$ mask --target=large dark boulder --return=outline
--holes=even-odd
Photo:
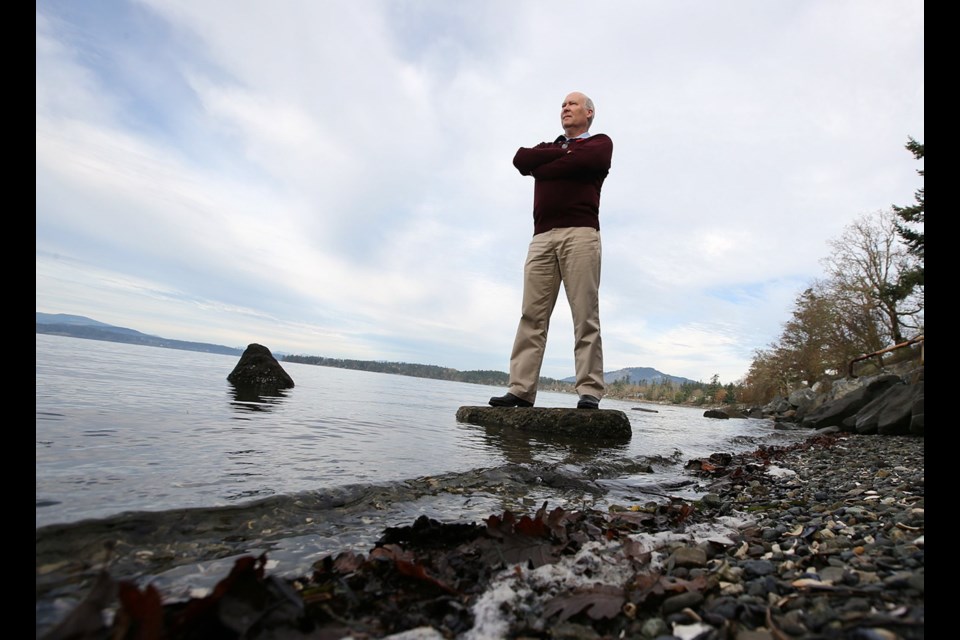
[[[519,431],[604,442],[626,442],[630,440],[632,433],[629,417],[621,410],[531,407],[527,408],[476,406],[462,406],[457,411],[456,418],[459,422],[482,426],[512,428]]]
[[[850,377],[819,381],[809,389],[803,388],[790,393],[788,397],[778,396],[763,407],[753,407],[746,414],[750,417],[760,417],[774,420],[777,429],[794,422],[799,428],[826,429],[864,434],[924,436],[924,364],[908,361],[869,377]]]
[[[903,382],[898,382],[866,405],[854,416],[848,419],[844,424],[852,424],[853,430],[860,434],[903,435],[909,434],[913,411],[914,399],[923,392],[923,383],[910,385]]]
[[[924,387],[922,382],[904,385],[902,389],[898,388],[896,396],[891,396],[886,406],[886,410],[881,413],[878,419],[877,429],[880,435],[910,435],[918,400],[920,404],[919,424],[922,430],[922,407]]]
[[[922,380],[918,383],[920,388],[918,393],[914,396],[913,400],[911,421],[909,431],[911,435],[924,436],[924,399],[923,384]]]
[[[846,420],[854,416],[870,402],[888,390],[892,386],[901,382],[901,378],[896,375],[891,374],[880,376],[867,385],[837,399],[822,405],[805,415],[800,421],[801,426],[812,428],[817,430],[834,426],[846,430],[853,430],[852,425],[844,424]]]
[[[292,388],[295,386],[293,380],[276,359],[268,348],[260,344],[252,343],[246,349],[232,372],[227,376],[227,380],[238,387],[272,390]]]

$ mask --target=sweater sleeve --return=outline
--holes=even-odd
[[[542,180],[589,178],[607,175],[611,165],[613,146],[612,140],[606,134],[595,134],[584,140],[573,144],[567,150],[560,149],[560,155],[547,162],[541,163],[531,169],[530,173],[535,179]]]
[[[534,170],[563,156],[567,151],[560,148],[558,145],[546,142],[542,142],[534,147],[529,148],[525,147],[521,147],[516,153],[513,160],[514,165],[522,175],[531,175]]]

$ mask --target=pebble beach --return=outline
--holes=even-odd
[[[482,526],[419,520],[412,526],[390,529],[369,554],[344,553],[318,562],[312,575],[280,581],[266,576],[252,561],[236,567],[210,597],[163,606],[164,613],[116,614],[111,625],[85,637],[131,637],[123,633],[151,623],[159,637],[309,638],[327,640],[547,639],[588,640],[631,638],[642,640],[914,640],[924,638],[924,438],[823,432],[796,444],[688,461],[686,469],[702,489],[699,499],[619,505],[606,511],[550,511],[546,505],[532,518],[492,517]],[[57,640],[70,636],[72,620],[47,636]],[[179,632],[169,633],[174,620],[181,624]]]
[[[915,640],[924,638],[924,438],[823,432],[791,447],[763,449],[737,456],[718,455],[688,464],[689,471],[706,479],[707,492],[680,526],[662,526],[670,519],[625,517],[644,513],[641,506],[593,520],[595,527],[624,532],[615,542],[593,542],[562,562],[512,574],[490,585],[473,606],[473,628],[457,636],[467,639],[528,638],[679,640],[777,640],[798,639]],[[392,635],[393,640],[434,640],[452,635],[434,626]],[[633,531],[623,523],[648,523]],[[649,512],[664,514],[664,508],[649,505]],[[620,607],[600,613],[611,601]]]

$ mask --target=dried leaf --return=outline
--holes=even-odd
[[[415,562],[415,557],[413,553],[404,549],[397,545],[389,544],[373,549],[370,554],[371,559],[385,559],[393,561],[403,560],[409,562]]]
[[[699,576],[689,580],[668,576],[662,576],[660,580],[664,591],[685,592],[699,592],[705,590],[707,586],[707,581],[705,576]]]
[[[417,579],[436,586],[443,590],[453,594],[458,594],[457,590],[452,588],[444,583],[429,575],[426,569],[423,565],[409,562],[401,560],[397,560],[395,564],[399,572],[404,575]]]
[[[355,553],[351,551],[339,553],[333,562],[333,568],[337,573],[346,574],[355,572],[366,560],[365,555]]]
[[[174,618],[171,634],[175,637],[187,636],[190,629],[223,628],[217,612],[222,600],[229,594],[244,600],[242,590],[252,585],[262,585],[265,571],[266,555],[262,553],[260,557],[246,556],[237,559],[228,576],[216,584],[211,594],[203,598],[191,600],[180,614]]]
[[[559,613],[558,621],[562,622],[584,611],[592,620],[611,619],[620,613],[625,602],[624,591],[620,588],[608,585],[598,585],[587,589],[582,589],[568,595],[559,596],[552,599],[545,605],[544,618],[550,618]]]
[[[515,524],[515,532],[524,535],[532,537],[549,537],[550,531],[542,519],[532,519],[528,516],[522,516],[519,521]]]
[[[123,637],[132,637],[141,640],[157,640],[165,636],[164,627],[164,614],[161,593],[151,584],[147,585],[142,593],[136,585],[130,582],[124,581],[119,584],[118,595],[121,605],[115,625],[124,628]]]
[[[649,563],[652,553],[646,549],[645,545],[635,540],[627,539],[623,541],[622,546],[621,546],[624,556],[644,564]]]

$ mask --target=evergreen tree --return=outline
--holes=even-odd
[[[897,285],[901,294],[905,296],[915,287],[923,288],[924,282],[924,190],[922,187],[915,191],[915,205],[905,207],[891,206],[901,221],[897,223],[897,231],[906,244],[908,251],[918,259],[918,265],[913,269],[903,274]],[[918,161],[924,159],[924,145],[911,137],[905,146]],[[919,176],[924,177],[924,170],[916,170]]]

